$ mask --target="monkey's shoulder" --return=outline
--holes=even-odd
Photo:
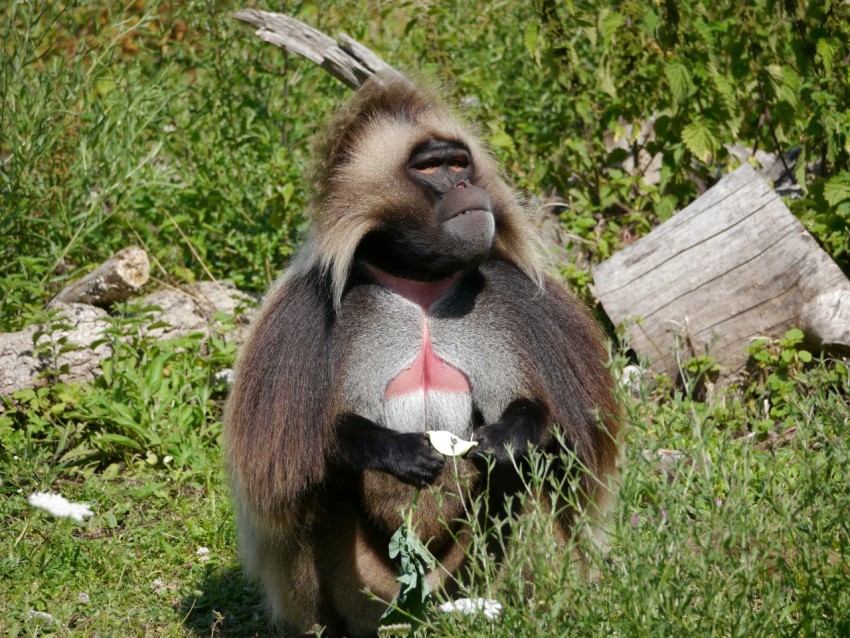
[[[483,279],[479,298],[482,302],[493,303],[504,309],[519,313],[529,319],[541,313],[555,313],[560,314],[577,312],[586,313],[588,308],[562,283],[547,275],[540,286],[514,264],[508,261],[494,259],[484,264],[480,270]]]
[[[493,260],[480,269],[485,281],[477,306],[480,312],[486,316],[497,317],[514,346],[531,355],[536,367],[549,368],[575,367],[578,358],[585,357],[595,365],[605,360],[604,336],[598,323],[591,314],[590,308],[562,283],[547,275],[540,287],[510,262]],[[545,369],[540,374],[549,375],[552,369]]]

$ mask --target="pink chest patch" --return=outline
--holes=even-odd
[[[385,391],[385,397],[390,398],[418,391],[427,392],[470,393],[471,387],[467,376],[461,371],[439,357],[434,351],[430,340],[427,313],[431,306],[451,289],[459,277],[459,273],[445,279],[434,282],[418,282],[396,277],[370,266],[368,271],[386,287],[418,305],[423,310],[423,337],[421,347],[413,363],[390,381]]]
[[[438,391],[456,393],[471,393],[471,387],[465,374],[436,355],[431,345],[428,330],[427,319],[424,325],[423,341],[419,353],[411,366],[403,371],[388,383],[385,393],[386,398],[402,395],[421,390],[426,394],[430,391]]]

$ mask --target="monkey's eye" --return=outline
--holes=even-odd
[[[441,161],[437,159],[434,159],[421,162],[414,165],[413,168],[417,171],[424,174],[429,175],[435,174],[441,166]]]
[[[469,163],[468,158],[464,155],[460,155],[450,159],[448,163],[449,167],[452,171],[460,173],[464,171],[468,167]]]
[[[435,158],[424,160],[413,165],[414,170],[426,175],[430,175],[434,174],[444,165],[454,172],[460,173],[467,169],[469,163],[468,158],[464,155],[447,158]]]

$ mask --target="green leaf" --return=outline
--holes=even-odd
[[[97,441],[131,448],[140,451],[142,450],[142,446],[136,441],[126,436],[112,433],[104,433],[97,437]]]
[[[832,75],[833,61],[838,51],[838,47],[832,39],[822,38],[816,42],[816,52],[815,59],[823,65],[824,69],[828,75]]]
[[[735,86],[731,78],[716,72],[712,72],[711,76],[718,94],[724,107],[731,113],[735,113],[737,104],[735,92]]]
[[[617,94],[616,84],[615,84],[614,79],[611,73],[609,65],[605,64],[600,66],[597,78],[599,89],[610,96],[616,98]]]
[[[765,76],[768,81],[774,88],[778,88],[782,84],[784,77],[782,65],[772,64],[764,66]]]
[[[799,75],[791,67],[783,67],[782,72],[782,78],[781,83],[778,89],[778,94],[780,98],[786,102],[792,107],[796,107],[799,103],[800,93],[802,86],[802,81]]]
[[[159,390],[162,384],[164,366],[169,360],[173,358],[173,353],[161,353],[149,363],[145,374],[144,385],[147,396],[149,398],[155,395]]]
[[[401,586],[399,594],[380,619],[383,625],[403,622],[411,623],[411,631],[416,628],[416,619],[424,619],[431,591],[426,579],[427,571],[436,567],[436,560],[418,537],[409,521],[402,524],[389,540],[389,558],[399,558],[400,574],[397,580]]]
[[[831,206],[835,206],[844,201],[850,199],[850,177],[846,174],[840,174],[829,180],[824,186],[823,195],[827,202]]]
[[[716,151],[718,147],[718,140],[708,124],[702,121],[696,121],[689,124],[682,129],[682,141],[691,153],[702,162],[708,162]]]
[[[614,12],[606,14],[602,14],[600,19],[599,30],[605,43],[609,42],[612,38],[626,22],[626,18],[621,14]]]
[[[514,140],[503,130],[496,130],[489,138],[489,144],[495,148],[503,148],[513,150],[514,148]]]
[[[680,103],[686,99],[694,90],[694,85],[688,68],[682,63],[678,61],[672,61],[665,65],[664,71],[666,76],[675,102]]]
[[[781,341],[782,345],[787,347],[795,345],[803,341],[804,337],[804,333],[798,328],[792,328],[785,333],[784,337]]]
[[[523,41],[528,54],[539,63],[540,59],[540,52],[538,44],[539,29],[538,24],[539,23],[531,21],[528,25],[525,31]]]

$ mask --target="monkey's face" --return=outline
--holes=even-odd
[[[354,261],[366,263],[395,276],[422,281],[433,281],[471,270],[495,254],[529,267],[528,273],[534,273],[536,257],[528,247],[534,240],[526,232],[527,219],[523,207],[507,184],[501,178],[496,163],[471,130],[444,110],[426,109],[415,114],[372,115],[353,131],[341,128],[325,142],[330,154],[324,161],[327,172],[317,183],[317,192],[311,207],[314,218],[314,252],[322,266],[332,273],[335,300],[339,300]]]
[[[489,257],[492,252],[496,228],[493,207],[487,191],[475,183],[475,170],[470,150],[461,142],[430,138],[414,146],[404,167],[404,178],[413,188],[399,188],[399,199],[382,211],[378,227],[365,237],[358,249],[357,257],[395,275],[422,280],[439,278],[477,266]]]

